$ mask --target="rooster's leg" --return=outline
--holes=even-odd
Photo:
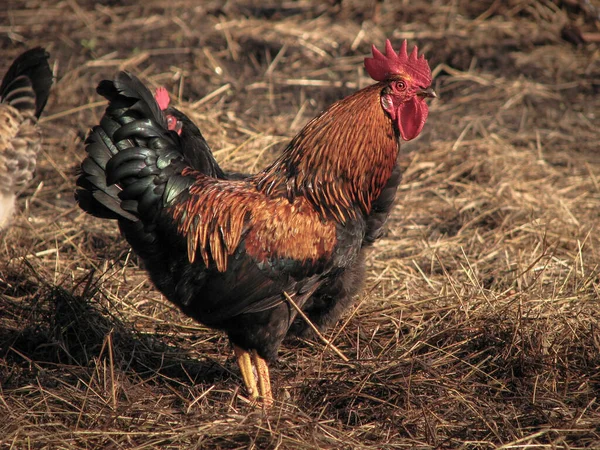
[[[263,405],[267,408],[273,405],[273,397],[272,393],[270,380],[269,369],[266,361],[257,354],[256,350],[252,350],[252,358],[255,366],[257,370],[258,380],[258,387],[263,401]]]
[[[233,345],[234,350],[243,380],[249,395],[255,400],[258,396],[258,392],[256,380],[253,371],[252,362],[251,357],[249,352],[240,348],[239,346]]]
[[[261,396],[264,407],[268,407],[272,406],[273,400],[270,383],[269,370],[266,361],[259,356],[255,350],[248,351],[234,345],[234,350],[245,386],[251,398],[256,399]],[[256,369],[257,377],[255,376],[253,362]]]

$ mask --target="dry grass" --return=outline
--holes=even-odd
[[[45,142],[36,179],[19,199],[20,213],[0,246],[0,443],[3,448],[374,448],[600,448],[599,237],[600,50],[594,42],[576,47],[560,38],[563,25],[574,24],[590,37],[598,32],[596,1],[384,1],[374,16],[375,2],[287,2],[272,8],[242,1],[222,2],[105,0],[12,1],[0,14],[2,67],[27,46],[44,45],[51,51],[57,81],[43,120]],[[326,336],[350,361],[346,362],[320,342],[291,342],[283,347],[273,373],[278,403],[268,415],[248,404],[226,339],[182,316],[155,291],[113,224],[82,215],[73,201],[74,172],[83,155],[82,139],[104,110],[93,87],[123,67],[177,94],[180,106],[198,122],[220,161],[230,168],[253,170],[264,166],[303,124],[330,103],[368,83],[360,64],[371,42],[381,45],[385,37],[418,43],[431,61],[441,99],[433,103],[423,137],[403,146],[404,180],[388,231],[368,258],[368,284],[356,307]]]

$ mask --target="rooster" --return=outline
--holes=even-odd
[[[13,214],[17,190],[32,179],[36,164],[37,155],[41,147],[41,131],[37,125],[37,121],[47,101],[52,83],[52,72],[48,64],[49,54],[42,48],[33,48],[21,54],[12,64],[5,75],[0,86],[0,230],[7,227]]]
[[[182,311],[203,324],[228,333],[247,389],[252,398],[261,397],[265,408],[273,403],[268,363],[276,358],[278,348],[288,333],[307,334],[311,332],[297,316],[298,307],[316,327],[323,328],[336,321],[361,287],[364,274],[363,250],[381,235],[400,180],[400,172],[396,163],[400,140],[412,140],[420,134],[428,115],[427,97],[435,97],[428,63],[415,47],[409,55],[404,41],[398,53],[387,40],[385,56],[373,46],[373,56],[365,59],[366,72],[377,82],[337,102],[307,124],[270,166],[255,175],[225,173],[218,165],[198,128],[181,112],[169,106],[168,93],[160,88],[154,96],[136,77],[121,71],[113,81],[102,81],[96,91],[110,102],[99,125],[94,127],[86,141],[87,158],[82,162],[76,197],[82,209],[98,217],[118,220],[121,232],[142,260],[155,286]]]

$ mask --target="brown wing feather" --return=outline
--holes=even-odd
[[[281,197],[271,198],[256,190],[253,185],[245,181],[226,181],[208,177],[187,168],[183,175],[194,175],[197,181],[190,187],[188,200],[175,204],[171,209],[171,214],[178,224],[178,232],[188,240],[188,260],[193,263],[199,251],[205,265],[209,265],[212,260],[220,272],[226,272],[228,257],[234,253],[243,238],[247,253],[258,261],[265,261],[270,258],[285,258],[294,260],[302,263],[330,257],[336,244],[336,230],[334,222],[322,222],[319,215],[305,198],[298,198],[292,203]]]

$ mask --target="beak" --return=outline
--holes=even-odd
[[[438,98],[438,96],[431,86],[430,88],[425,89],[421,89],[416,92],[416,95],[425,98]]]

